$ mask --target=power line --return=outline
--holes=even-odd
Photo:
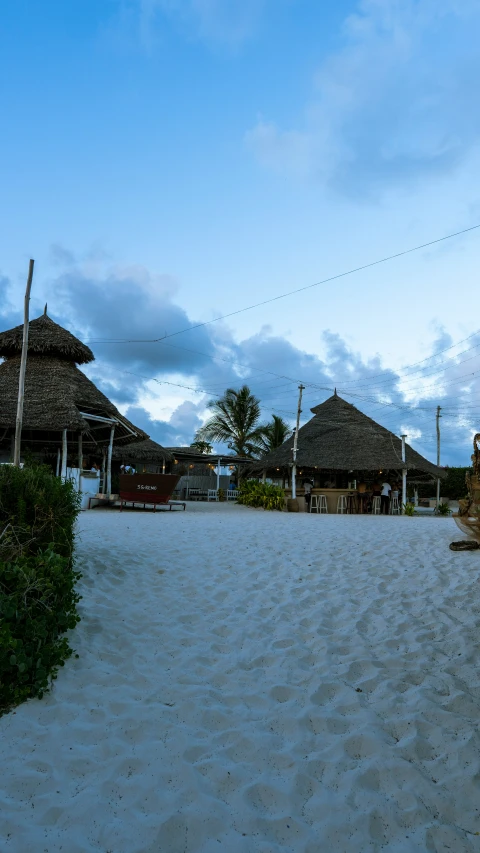
[[[164,340],[217,322],[274,302],[339,279],[421,250],[480,228],[480,223],[475,225],[411,248],[396,253],[343,272],[326,278],[312,284],[301,287],[226,314],[165,335],[156,339],[90,339],[88,343],[157,343]]]

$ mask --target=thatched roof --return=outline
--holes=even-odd
[[[49,356],[79,364],[84,364],[95,360],[91,349],[65,329],[57,324],[45,313],[45,314],[29,322],[28,354],[35,354],[45,356]],[[21,354],[23,338],[23,324],[11,329],[0,333],[0,356],[9,357]]]
[[[402,445],[401,439],[361,412],[355,407],[335,394],[323,403],[310,409],[315,416],[301,427],[298,434],[297,467],[350,471],[400,470],[403,466],[401,453]],[[287,468],[292,462],[293,436],[278,448],[262,458],[259,468]],[[425,473],[434,477],[446,477],[445,471],[427,460],[406,444],[406,469]]]
[[[86,419],[83,414],[91,414],[99,417],[112,418],[118,422],[115,433],[115,440],[129,441],[147,438],[146,434],[127,420],[108,399],[72,362],[46,356],[32,355],[27,358],[23,418],[23,432],[30,430],[48,433],[65,429],[80,432],[90,433],[98,442],[108,440],[110,425]],[[20,363],[20,356],[14,356],[0,364],[0,427],[15,427]]]
[[[134,442],[124,447],[113,447],[112,459],[113,458],[122,462],[136,461],[154,464],[163,463],[163,461],[173,461],[173,455],[159,444],[151,439],[146,439],[139,442]]]
[[[232,454],[222,454],[217,453],[205,454],[198,451],[194,448],[187,446],[169,447],[166,450],[170,451],[174,458],[181,462],[197,464],[208,464],[217,465],[219,458],[221,467],[232,465],[251,463],[253,460],[249,457],[245,457]]]

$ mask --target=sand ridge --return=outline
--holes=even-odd
[[[0,719],[0,826],[4,851],[147,853],[324,853],[480,851],[479,736],[480,676],[478,672],[480,563],[475,552],[453,554],[447,545],[457,535],[453,521],[443,519],[316,516],[259,512],[236,506],[193,504],[184,513],[150,514],[97,510],[80,516],[79,558],[82,570],[82,620],[72,638],[80,657],[66,663],[51,694]]]

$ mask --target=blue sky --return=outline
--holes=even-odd
[[[247,381],[263,400],[266,419],[275,410],[290,418],[295,409],[298,379],[308,383],[304,416],[337,385],[345,397],[394,431],[406,430],[414,447],[435,458],[435,405],[444,406],[442,462],[468,463],[472,433],[477,431],[480,334],[476,336],[480,231],[175,337],[167,345],[100,343],[107,338],[151,338],[171,333],[480,222],[479,0],[337,0],[82,0],[4,3],[0,28],[0,69],[2,226],[0,240],[0,329],[19,322],[29,256],[36,260],[31,312],[35,317],[48,299],[50,315],[92,343],[97,359],[89,374],[134,419],[164,444],[188,443],[205,416],[205,401],[226,387]],[[402,369],[425,359],[416,369]]]

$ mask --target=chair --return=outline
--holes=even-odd
[[[381,500],[380,496],[374,496],[372,500],[372,515],[379,514],[381,513]]]
[[[328,512],[326,496],[324,495],[312,495],[311,498],[310,508],[309,512],[314,512],[322,514],[327,514]]]
[[[238,490],[229,489],[226,493],[227,495],[227,502],[231,500],[237,500],[239,494]]]
[[[390,501],[390,514],[392,515],[396,514],[400,514],[399,500],[397,496],[393,496]]]
[[[347,507],[347,495],[341,495],[338,497],[337,504],[337,514],[346,514],[348,510]]]
[[[215,489],[209,489],[207,495],[207,502],[212,501],[218,501],[218,491]]]

